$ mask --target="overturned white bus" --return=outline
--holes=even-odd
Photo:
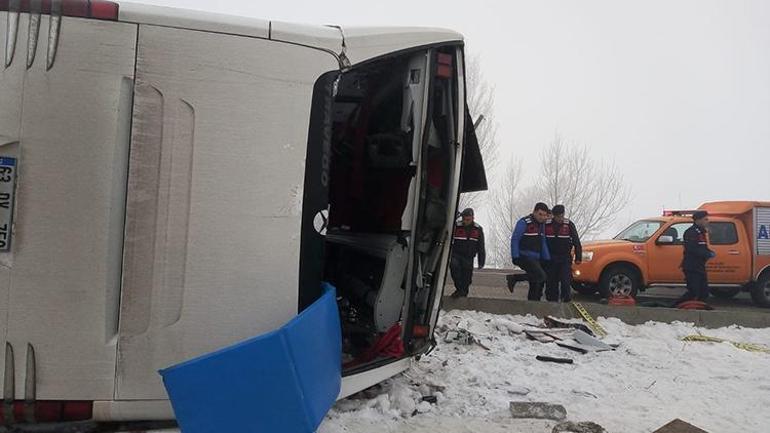
[[[66,0],[38,1],[0,0],[0,51],[0,190],[5,204],[0,213],[0,379],[3,401],[0,424],[82,420],[160,420],[174,418],[157,370],[281,326],[320,296],[322,280],[337,287],[345,364],[341,398],[404,370],[412,359],[430,349],[444,283],[459,192],[484,189],[487,183],[465,101],[462,36],[448,30],[400,28],[344,28],[300,25],[106,1]],[[400,323],[404,355],[360,358],[380,335]]]

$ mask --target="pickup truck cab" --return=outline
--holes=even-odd
[[[692,211],[665,211],[663,216],[639,220],[611,240],[592,242],[585,244],[581,263],[573,267],[574,284],[572,288],[581,293],[593,293],[598,290],[605,297],[621,295],[635,296],[639,291],[655,285],[668,286],[680,286],[684,284],[684,275],[680,267],[683,255],[683,234],[692,224]],[[699,209],[708,211],[711,219],[709,246],[717,255],[707,265],[712,295],[727,298],[737,295],[741,291],[749,291],[755,303],[764,307],[770,307],[770,202],[716,202],[703,204]]]

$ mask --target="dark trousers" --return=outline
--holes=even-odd
[[[546,288],[546,299],[552,302],[556,302],[560,300],[564,302],[569,302],[571,298],[572,270],[572,256],[555,256],[546,266],[547,277]]]
[[[459,294],[467,296],[469,292],[469,288],[472,282],[473,270],[473,258],[469,259],[460,257],[452,257],[450,264],[450,270],[452,279],[455,287]]]
[[[709,287],[706,269],[701,270],[684,270],[685,278],[687,287],[687,291],[677,302],[677,304],[691,300],[697,300],[705,302],[709,296]]]
[[[543,293],[543,287],[547,279],[547,275],[540,260],[527,257],[521,257],[512,261],[512,262],[526,272],[529,284],[528,300],[535,301],[540,301]]]

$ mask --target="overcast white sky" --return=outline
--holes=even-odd
[[[770,1],[764,0],[536,0],[522,1],[392,0],[377,2],[354,0],[288,0],[280,1],[148,0],[143,2],[288,21],[348,25],[414,25],[447,27],[464,33],[469,52],[478,54],[487,79],[496,87],[496,119],[499,124],[499,137],[506,156],[514,154],[536,165],[539,149],[559,131],[566,139],[588,145],[597,158],[613,159],[621,167],[634,193],[630,206],[622,213],[621,222],[659,214],[663,207],[694,207],[704,201],[726,199],[770,199]],[[536,176],[535,165],[527,174]]]

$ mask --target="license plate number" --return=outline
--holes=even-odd
[[[10,249],[12,233],[12,223],[15,193],[15,186],[17,162],[16,158],[6,157],[0,156],[0,252],[9,251]]]

